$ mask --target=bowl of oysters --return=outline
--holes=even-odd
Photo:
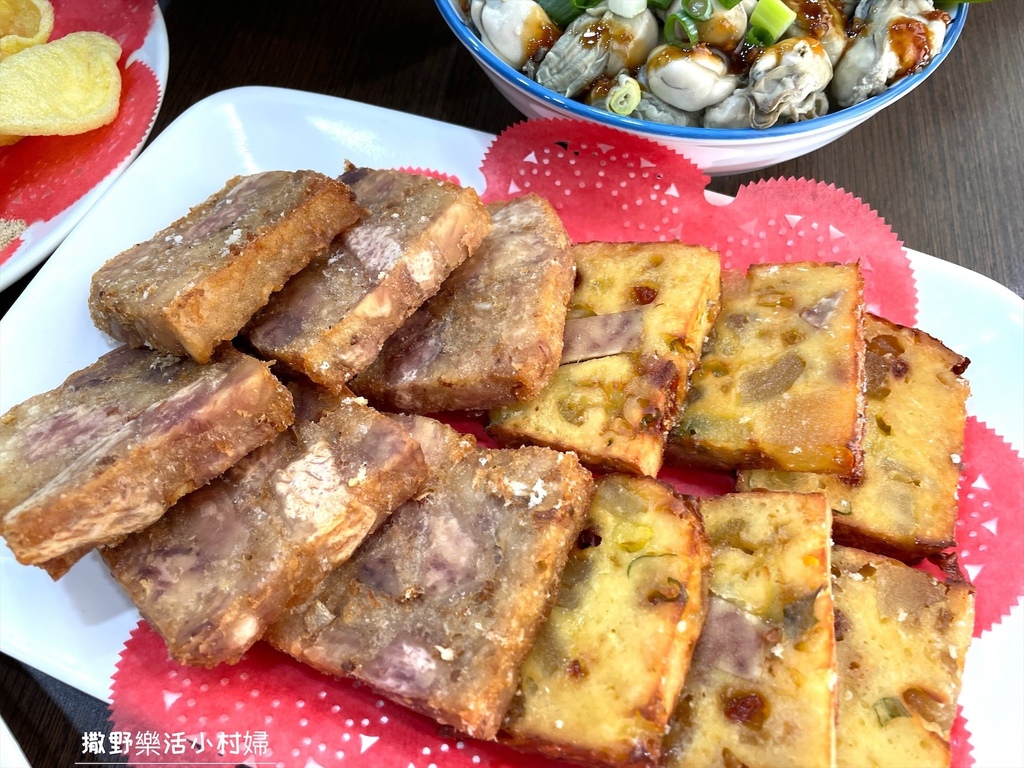
[[[801,156],[830,143],[911,91],[936,69],[954,46],[965,24],[969,2],[949,3],[932,0],[435,0],[442,16],[500,92],[526,117],[563,117],[593,121],[644,136],[678,150],[712,176],[751,171]]]

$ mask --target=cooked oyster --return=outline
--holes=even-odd
[[[550,48],[562,33],[550,19],[542,6],[533,0],[470,0],[470,16],[483,44],[505,62],[517,70],[523,68],[528,60],[537,55],[540,50]]]
[[[536,72],[536,81],[543,86],[568,97],[575,97],[584,91],[602,75],[614,77],[623,70],[634,71],[641,66],[658,41],[659,31],[656,16],[648,9],[632,17],[621,16],[611,10],[599,7],[588,11],[573,21],[543,59]]]
[[[696,112],[722,101],[736,89],[739,82],[738,76],[729,73],[727,62],[704,45],[697,45],[687,49],[662,44],[653,50],[647,60],[645,75],[649,90],[661,100],[676,108],[690,112]]]
[[[860,30],[836,66],[831,89],[832,95],[839,106],[846,107],[859,103],[887,89],[893,82],[924,67],[942,47],[950,17],[942,11],[936,11],[931,0],[860,0],[853,14],[853,27]]]
[[[828,110],[828,100],[823,92],[832,77],[832,66],[822,45],[812,37],[786,38],[763,51],[751,66],[748,84],[718,104],[707,109],[704,115],[704,127],[743,127],[766,128],[780,122],[796,122],[825,114]]]

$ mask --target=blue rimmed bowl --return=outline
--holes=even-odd
[[[951,12],[952,22],[947,31],[942,48],[922,70],[901,79],[885,91],[858,104],[807,121],[778,125],[765,129],[733,129],[684,127],[660,124],[620,115],[587,105],[544,88],[507,64],[485,46],[473,30],[461,8],[460,0],[434,0],[442,17],[498,90],[524,115],[531,118],[561,117],[587,120],[640,135],[676,149],[710,175],[725,175],[757,170],[807,154],[832,142],[906,95],[929,77],[944,60],[958,40],[966,21],[968,3],[961,3]]]

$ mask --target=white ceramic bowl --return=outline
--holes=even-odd
[[[927,78],[942,62],[959,38],[966,20],[968,3],[962,3],[951,13],[953,20],[947,32],[942,49],[923,70],[902,79],[884,92],[861,103],[808,121],[774,126],[766,129],[717,129],[670,126],[618,115],[601,109],[591,107],[542,87],[505,63],[486,47],[472,30],[460,8],[460,0],[435,0],[443,18],[499,91],[523,114],[532,118],[563,117],[592,121],[640,135],[676,149],[710,175],[723,175],[757,170],[809,153],[835,140],[907,94]]]

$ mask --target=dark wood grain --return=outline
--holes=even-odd
[[[810,155],[756,173],[713,179],[711,188],[733,195],[742,184],[769,177],[805,177],[832,183],[861,198],[881,214],[907,246],[973,269],[1024,295],[1024,78],[1024,1],[996,0],[973,7],[958,47],[927,82],[892,107],[829,146]],[[154,137],[194,103],[220,90],[245,85],[271,85],[335,95],[495,133],[522,118],[495,90],[464,49],[455,42],[430,0],[354,2],[231,0],[171,0],[164,4],[172,54],[166,99],[153,131]],[[0,713],[8,721],[33,765],[44,768],[103,761],[81,753],[83,732],[107,728],[105,705],[0,654]],[[0,312],[5,312],[31,278],[31,274],[0,294]]]

